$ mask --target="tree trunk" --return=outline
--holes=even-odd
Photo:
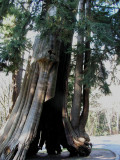
[[[0,141],[1,146],[0,147],[0,151],[1,159],[12,159],[16,160],[21,159],[21,160],[25,159],[26,153],[29,147],[31,142],[32,142],[36,135],[39,122],[41,115],[43,104],[46,98],[50,98],[54,96],[54,90],[55,84],[53,86],[50,84],[53,84],[53,80],[55,82],[56,68],[54,72],[53,68],[55,68],[54,65],[56,66],[56,63],[58,63],[58,51],[55,51],[56,55],[49,55],[48,51],[51,50],[51,46],[50,42],[43,40],[40,44],[40,40],[38,40],[35,48],[34,50],[34,54],[37,54],[39,50],[39,52],[35,61],[35,62],[32,63],[31,68],[29,65],[24,79],[20,94],[17,100],[10,116],[5,126],[1,132]],[[56,44],[58,47],[57,49],[59,50],[59,46]],[[46,46],[45,50],[44,46]],[[37,57],[39,54],[39,58]],[[51,92],[51,88],[52,86],[52,90]]]
[[[10,114],[14,106],[18,96],[20,92],[22,79],[23,65],[23,63],[19,68],[18,70],[14,71],[14,73],[12,75],[13,91],[12,98],[12,103],[13,103],[10,109],[9,110],[9,114]]]
[[[85,132],[85,127],[87,122],[89,111],[89,95],[90,89],[89,84],[86,84],[83,87],[83,109],[82,113],[80,117],[80,122],[79,129],[82,135],[83,133],[88,140],[89,140],[89,138],[87,134]],[[87,34],[86,35],[85,49],[86,47],[84,62],[84,76],[85,78],[88,73],[89,68],[90,52],[90,29],[88,25],[86,27]],[[86,3],[86,18],[87,20],[90,15],[90,8],[91,10],[90,3],[91,3],[90,0],[87,0]],[[87,82],[89,83],[89,81]]]
[[[81,108],[82,98],[82,85],[81,80],[82,82],[83,65],[83,53],[79,50],[81,50],[81,46],[83,45],[84,41],[84,35],[85,34],[81,33],[81,29],[78,34],[78,40],[77,38],[78,44],[78,52],[80,53],[77,53],[76,61],[75,78],[74,92],[73,103],[71,111],[71,119],[72,117],[71,121],[73,128],[78,132],[77,130],[79,126],[79,121]],[[85,1],[83,0],[79,2],[79,7],[78,5],[79,13],[79,19],[82,21],[84,13]]]
[[[83,76],[85,76],[86,73],[87,75],[88,66],[90,55],[90,43],[88,40],[88,38],[86,38],[86,42],[84,42],[85,34],[83,29],[82,32],[80,27],[80,31],[78,33],[78,48],[79,54],[77,54],[76,61],[75,80],[74,93],[72,110],[71,111],[71,119],[72,125],[71,127],[69,123],[69,127],[67,130],[68,133],[70,133],[71,137],[72,140],[71,145],[76,148],[76,150],[74,154],[78,153],[80,155],[84,155],[82,156],[89,155],[91,151],[91,145],[89,142],[90,140],[88,135],[85,131],[85,128],[88,116],[89,108],[89,88],[82,84]],[[88,15],[88,1],[86,1],[86,9],[85,6],[85,1],[83,0],[79,2],[79,17],[80,21],[84,20],[85,16],[89,16]],[[86,49],[85,54],[82,50],[84,43],[86,43]],[[67,118],[66,123],[67,127],[68,125],[69,121]],[[83,103],[83,107],[81,107],[82,105]],[[85,14],[86,11],[86,15]]]
[[[50,35],[52,36],[47,35],[46,39],[37,37],[35,43],[33,47],[33,52],[34,62],[31,63],[31,65],[28,65],[27,70],[22,86],[20,93],[14,107],[6,124],[0,134],[0,155],[2,160],[24,160],[27,154],[36,153],[38,149],[38,142],[40,137],[40,149],[45,142],[48,154],[54,154],[61,152],[60,144],[67,148],[71,154],[78,154],[84,156],[89,155],[91,151],[90,145],[87,139],[79,136],[76,132],[72,126],[68,117],[66,103],[67,90],[66,90],[68,75],[70,55],[65,53],[70,45],[71,47],[71,42],[66,44],[59,40],[57,40],[56,36]],[[71,40],[72,38],[72,32],[71,34]],[[41,137],[39,136],[41,131]],[[35,147],[35,150],[32,148]]]
[[[117,115],[116,118],[116,129],[118,135],[119,133],[119,118],[120,120],[119,116],[119,112],[117,112],[116,115]]]
[[[61,144],[64,148],[68,148],[69,144],[68,146],[67,140],[65,134],[64,128],[62,120],[62,109],[65,105],[65,101],[66,101],[65,97],[66,91],[66,86],[68,75],[68,71],[70,60],[70,54],[67,54],[66,52],[70,44],[67,46],[62,42],[60,46],[59,65],[58,70],[56,87],[55,94],[54,98],[51,99],[43,103],[43,109],[40,121],[38,132],[36,138],[31,145],[29,151],[28,156],[32,156],[31,155],[33,147],[34,145],[36,149],[36,153],[38,149],[38,147],[37,149],[39,138],[40,140],[39,148],[42,149],[43,144],[45,143],[48,154],[59,154],[61,151]],[[58,64],[56,64],[55,68],[57,68]]]
[[[52,154],[53,153],[57,152],[58,153],[62,152],[61,151],[60,145],[64,146],[62,147],[67,147],[67,141],[65,135],[64,129],[62,121],[62,109],[65,104],[65,97],[66,89],[65,91],[66,79],[66,72],[70,59],[70,55],[65,53],[66,49],[66,45],[65,47],[63,43],[62,43],[60,48],[60,58],[58,71],[56,88],[55,97],[48,102],[45,102],[44,107],[45,105],[45,112],[43,109],[43,114],[47,114],[48,119],[45,119],[43,124],[43,129],[42,129],[45,134],[46,146],[48,153]],[[57,125],[58,123],[59,125],[59,126]],[[45,115],[44,118],[46,117]],[[46,128],[44,128],[45,127],[46,125]],[[44,124],[45,122],[45,126]],[[50,108],[52,109],[49,109]]]
[[[76,61],[75,78],[74,95],[73,100],[73,104],[71,112],[71,116],[72,118],[71,120],[73,128],[77,134],[77,136],[85,138],[88,142],[89,141],[89,137],[85,132],[85,126],[87,121],[89,108],[89,89],[86,89],[84,85],[83,87],[82,80],[83,82],[83,77],[85,73],[85,70],[87,70],[87,64],[89,61],[89,54],[91,54],[87,51],[83,52],[80,50],[82,49],[85,42],[84,43],[85,30],[81,31],[81,27],[78,34],[78,49],[79,53],[77,54]],[[80,21],[84,20],[85,16],[85,1],[83,0],[79,2],[79,17]],[[85,46],[87,50],[90,49],[89,42],[90,41],[87,41]],[[83,104],[83,109],[82,109],[81,105],[82,106]],[[84,72],[84,74],[82,73]],[[84,71],[83,70],[84,68]]]

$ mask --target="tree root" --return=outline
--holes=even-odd
[[[74,146],[70,146],[67,148],[70,153],[70,156],[80,156],[85,157],[90,155],[92,147],[92,144],[88,142],[87,141],[83,142],[76,140],[73,138]]]

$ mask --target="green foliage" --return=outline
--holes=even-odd
[[[5,17],[9,9],[12,5],[14,1],[15,0],[9,1],[11,0],[0,0],[0,26],[3,19],[4,15]]]
[[[3,19],[3,24],[0,29],[1,35],[3,39],[0,44],[0,61],[5,62],[3,63],[10,62],[8,63],[7,63],[6,68],[5,68],[7,72],[11,71],[13,72],[18,68],[22,61],[21,56],[23,52],[26,48],[30,47],[30,43],[29,42],[26,38],[27,30],[28,32],[27,27],[30,23],[31,19],[30,18],[30,13],[27,11],[25,11],[21,12],[21,9],[15,8],[15,6],[10,8],[9,13],[6,18]]]
[[[18,66],[21,62],[21,55],[27,47],[30,47],[30,42],[26,39],[26,35],[28,31],[33,29],[37,31],[42,33],[42,36],[46,36],[46,37],[50,34],[54,34],[61,41],[65,43],[71,42],[71,38],[74,32],[78,33],[82,36],[86,38],[82,43],[78,44],[74,50],[74,53],[83,54],[84,57],[85,52],[90,52],[90,58],[87,64],[87,70],[83,72],[83,79],[82,84],[88,87],[95,86],[99,85],[101,90],[106,93],[109,93],[109,84],[107,84],[106,80],[108,76],[108,72],[104,66],[104,62],[112,56],[116,54],[118,55],[118,61],[119,63],[120,51],[119,43],[120,37],[120,20],[119,18],[120,14],[119,9],[117,13],[113,13],[115,1],[108,0],[106,3],[102,0],[92,2],[91,9],[91,14],[86,16],[84,12],[80,15],[82,20],[78,20],[76,17],[78,10],[77,8],[78,0],[73,1],[69,0],[66,1],[62,0],[54,0],[48,1],[43,5],[41,0],[31,0],[27,1],[23,0],[17,1],[13,1],[11,2],[7,0],[5,1],[1,0],[0,2],[1,8],[0,12],[5,14],[0,15],[5,16],[7,12],[10,17],[14,16],[14,22],[11,22],[11,24],[3,24],[1,27],[1,34],[3,37],[4,41],[0,43],[0,61],[4,62],[8,61],[10,65],[7,65],[7,71],[14,71]],[[48,12],[54,7],[58,8],[57,9],[55,15],[50,16]],[[90,42],[91,48],[86,47],[86,41]],[[8,5],[5,7],[6,2]],[[3,12],[4,8],[6,11]],[[6,7],[9,6],[9,9]]]
[[[75,5],[76,7],[76,1],[74,1],[68,0],[67,2],[62,0],[60,1],[54,0],[50,6],[49,6],[51,9],[55,7],[57,8],[56,14],[52,16],[49,15],[49,13],[43,15],[43,14],[37,16],[35,20],[36,24],[36,30],[41,30],[41,31],[44,37],[50,34],[55,34],[59,39],[64,41],[66,43],[71,41],[71,34],[73,34],[73,31],[75,27],[75,23],[76,21],[75,16],[77,11]]]
[[[113,34],[115,38],[114,42],[115,40],[115,50],[118,56],[118,62],[120,62],[120,44],[119,46],[120,42],[120,17],[119,19],[120,15],[120,8],[117,13],[111,16],[112,20],[112,22],[113,22],[111,26],[112,26]]]
[[[73,51],[76,58],[76,54],[82,54],[84,59],[83,63],[83,67],[82,78],[81,84],[89,88],[98,86],[104,94],[110,93],[109,84],[107,84],[107,80],[109,73],[105,67],[105,62],[110,59],[110,57],[114,55],[118,55],[117,63],[120,63],[120,13],[120,9],[114,14],[114,8],[117,7],[113,5],[119,0],[108,0],[105,2],[101,0],[92,1],[91,6],[91,14],[86,16],[84,11],[80,16],[82,17],[80,21],[76,18],[78,11],[78,0],[49,0],[51,1],[45,0],[46,4],[43,5],[41,0],[22,0],[16,1],[4,0],[0,0],[0,34],[2,38],[0,41],[0,62],[6,63],[6,68],[5,68],[7,72],[11,71],[14,72],[22,62],[21,56],[25,49],[30,48],[31,46],[26,36],[29,30],[34,30],[42,33],[42,36],[47,36],[51,34],[55,35],[58,39],[66,44],[72,41],[71,40],[72,35],[76,32],[83,37],[83,43],[78,43],[74,49],[69,49],[71,46],[70,45],[67,54]],[[106,124],[106,121],[103,113],[100,114],[98,120],[94,118],[98,115],[97,111],[96,113],[90,113],[90,123],[89,128],[92,128],[91,124],[95,123],[95,131],[94,131],[97,135],[101,134],[101,130],[106,128],[103,124],[100,124],[103,120]],[[68,107],[72,106],[72,101],[74,85],[75,69],[75,61],[73,57],[71,65],[71,72],[68,86],[69,90],[68,103]],[[89,61],[85,65],[85,55],[86,51],[90,53]],[[55,7],[57,8],[55,15],[50,16],[48,12]],[[86,46],[87,41],[90,43],[90,47]],[[84,66],[87,65],[87,67]]]
[[[119,44],[119,40],[120,40],[119,36],[120,31],[119,30],[120,26],[119,11],[115,14],[114,11],[113,2],[111,1],[106,2],[106,5],[104,1],[97,1],[93,2],[91,10],[91,14],[87,16],[83,16],[85,15],[83,12],[82,21],[81,20],[76,23],[76,31],[82,36],[86,38],[87,39],[82,42],[84,43],[78,43],[77,48],[75,52],[79,54],[83,54],[83,58],[85,53],[86,52],[90,52],[90,55],[89,62],[87,62],[87,69],[83,70],[81,85],[85,85],[86,87],[91,88],[92,86],[97,87],[98,85],[102,92],[106,94],[110,93],[109,86],[107,82],[107,80],[109,73],[105,67],[105,63],[114,55],[118,55],[118,63],[119,61],[119,55],[120,55],[119,51],[120,49]],[[90,45],[89,49],[86,45],[87,40],[90,44]]]
[[[21,56],[26,49],[30,49],[31,47],[30,41],[26,38],[26,36],[29,30],[33,29],[33,24],[35,17],[36,16],[41,13],[41,0],[31,0],[25,1],[27,0],[13,1],[15,0],[10,1],[6,0],[6,1],[1,0],[0,3],[1,7],[0,11],[1,15],[1,19],[0,34],[2,38],[0,41],[0,65],[3,64],[5,71],[9,72],[10,71],[14,72],[14,70],[18,69],[22,61]],[[11,17],[14,17],[13,20],[11,20]]]

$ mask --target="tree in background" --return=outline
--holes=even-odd
[[[115,47],[120,48],[115,39],[115,35],[112,34],[113,30],[111,30],[111,26],[113,25],[113,18],[114,16],[109,12],[113,9],[109,6],[114,3],[111,2],[107,3],[105,7],[105,4],[101,1],[96,3],[94,0],[92,8],[91,12],[90,14],[89,8],[88,10],[89,14],[85,17],[87,18],[82,18],[82,23],[80,20],[80,24],[79,28],[80,32],[80,36],[78,36],[79,40],[79,51],[81,51],[81,55],[78,51],[77,58],[78,62],[76,62],[76,67],[75,74],[76,72],[74,91],[76,88],[76,95],[77,93],[79,98],[75,101],[75,95],[74,93],[73,101],[74,107],[72,107],[72,113],[76,112],[76,116],[72,116],[73,125],[76,129],[76,133],[77,132],[81,133],[79,132],[83,130],[85,131],[85,127],[86,123],[83,122],[85,119],[85,115],[84,108],[86,105],[86,121],[88,116],[88,112],[87,108],[89,108],[89,95],[90,89],[92,86],[97,87],[105,94],[106,94],[110,93],[109,86],[109,85],[106,80],[107,80],[109,72],[106,69],[105,65],[105,61],[110,60],[114,54],[120,54],[115,51]],[[79,122],[82,126],[79,131],[78,130],[78,126]],[[86,101],[85,99],[85,87],[87,90]],[[81,2],[81,6],[84,7],[84,1],[79,1]],[[86,4],[86,8],[90,7],[89,4]],[[84,115],[83,118],[84,120],[80,122],[82,118],[82,114]],[[119,22],[117,19],[116,23],[119,24]],[[82,12],[79,14],[83,16]],[[86,64],[87,64],[88,67],[86,69]],[[71,92],[73,93],[73,89]],[[118,36],[117,39],[119,39]],[[79,56],[79,61],[78,59]],[[79,99],[80,101],[77,100]]]
[[[92,92],[90,96],[90,112],[89,117],[86,128],[89,135],[95,135],[93,136],[100,135],[98,136],[103,135],[119,134],[120,131],[119,126],[120,122],[119,117],[119,104],[120,104],[118,95],[119,91],[119,82],[116,82],[116,84],[112,83],[111,83],[110,87],[111,91],[112,91],[110,95],[103,96],[105,95],[101,93],[97,90],[96,92],[93,87]],[[117,73],[116,77],[118,78],[119,72],[117,69]],[[97,91],[97,95],[96,93]]]
[[[10,72],[12,72],[13,86],[13,94],[12,98],[13,104],[11,108],[10,109],[10,113],[15,103],[19,93],[21,87],[22,73],[23,58],[24,50],[28,48],[30,48],[30,44],[28,40],[26,39],[26,35],[29,29],[25,29],[29,26],[31,20],[29,10],[28,11],[29,6],[25,7],[27,8],[18,7],[19,4],[12,2],[8,5],[9,6],[10,4],[10,8],[8,10],[7,8],[5,13],[3,11],[2,8],[7,7],[8,6],[3,6],[5,5],[4,2],[5,1],[1,2],[2,7],[1,10],[2,13],[4,13],[3,15],[2,19],[2,23],[0,27],[0,31],[2,39],[0,45],[0,49],[1,53],[0,58],[0,65],[1,71]],[[6,13],[7,15],[5,18],[4,15]]]
[[[11,100],[12,88],[10,78],[12,77],[6,77],[3,72],[0,77],[0,82],[3,82],[1,83],[0,84],[0,129],[3,125],[4,124],[5,124],[9,111],[9,107],[13,104],[11,104]]]
[[[0,3],[0,26],[2,23],[3,17],[6,16],[9,9],[10,6],[11,8],[12,3],[13,5],[14,0],[10,1],[10,0],[3,1],[5,0],[1,0]]]

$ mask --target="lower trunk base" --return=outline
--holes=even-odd
[[[27,156],[31,156],[36,154],[40,148],[42,150],[44,143],[48,154],[50,155],[54,155],[62,153],[61,144],[63,148],[68,148],[66,149],[70,152],[70,156],[88,156],[91,152],[92,145],[89,142],[89,136],[85,133],[80,133],[80,138],[77,138],[73,136],[74,132],[73,130],[68,130],[68,125],[67,120],[63,126],[62,117],[62,115],[60,109],[56,110],[56,104],[53,97],[53,99],[50,100],[44,103],[41,117],[40,122],[37,133],[36,137],[33,142],[32,142],[28,151]]]

